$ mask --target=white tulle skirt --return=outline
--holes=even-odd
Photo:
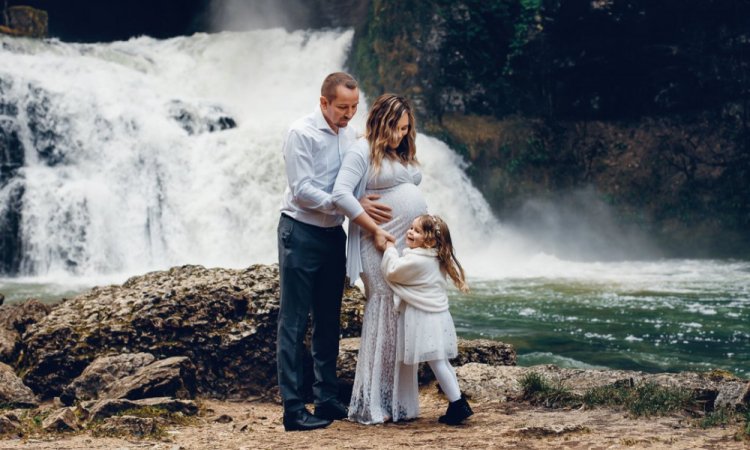
[[[458,353],[456,332],[452,317],[448,310],[436,313],[423,311],[407,304],[403,309],[398,320],[397,357],[397,361],[408,365],[412,365],[424,362],[438,360],[448,360],[456,357]]]

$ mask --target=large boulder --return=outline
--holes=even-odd
[[[0,362],[10,363],[13,361],[20,338],[19,334],[14,330],[7,329],[0,326]]]
[[[51,307],[33,299],[30,299],[22,303],[10,305],[0,305],[0,362],[11,364],[15,361],[21,336],[29,326],[45,317],[50,312]]]
[[[34,407],[38,405],[37,401],[34,394],[30,388],[24,385],[20,378],[16,375],[12,367],[0,362],[0,406],[27,407]]]
[[[132,375],[119,380],[111,386],[108,394],[110,398],[140,399],[158,397],[174,397],[182,399],[189,399],[195,396],[195,367],[187,357],[171,357],[153,363],[140,369]]]
[[[78,420],[72,408],[62,408],[51,412],[43,421],[42,424],[42,430],[49,432],[74,431],[78,430],[80,427]]]
[[[153,397],[165,397],[192,398],[195,393],[195,367],[187,357],[172,357],[156,361],[153,355],[146,353],[138,353],[99,357],[87,367],[80,376],[64,389],[60,397],[63,404],[72,405],[76,400],[113,399],[127,398],[132,400]]]
[[[24,374],[25,383],[45,398],[58,395],[98,357],[115,354],[146,352],[159,359],[185,355],[195,366],[197,393],[222,398],[242,398],[250,395],[267,394],[276,384],[276,333],[279,291],[277,266],[255,265],[243,270],[207,269],[201,266],[183,266],[131,278],[120,286],[99,287],[57,305],[47,317],[30,327],[23,338],[19,368]],[[358,289],[345,291],[341,316],[342,336],[347,337],[360,335],[364,300]]]
[[[66,387],[60,397],[64,404],[69,405],[76,400],[93,400],[99,398],[110,398],[106,394],[116,382],[133,374],[140,369],[155,361],[155,357],[149,353],[131,353],[119,355],[103,356],[96,359],[75,379]]]
[[[0,325],[6,328],[15,330],[22,335],[30,325],[37,322],[47,316],[50,312],[52,308],[48,305],[42,303],[35,299],[29,299],[21,303],[9,305],[4,305],[0,306]]]
[[[0,436],[15,435],[21,435],[22,425],[19,419],[15,414],[11,413],[7,413],[0,416]]]

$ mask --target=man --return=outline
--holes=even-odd
[[[328,426],[332,421],[347,418],[347,408],[338,401],[336,366],[339,347],[340,310],[345,276],[345,234],[342,225],[344,218],[332,202],[331,193],[344,153],[356,139],[356,132],[347,126],[357,110],[359,99],[358,83],[349,75],[338,71],[327,76],[321,87],[320,105],[313,113],[294,122],[289,129],[283,148],[288,184],[283,201],[278,229],[279,264],[281,293],[277,345],[278,380],[284,408],[284,426],[287,431],[311,430]],[[312,314],[312,351],[315,379],[313,386],[315,411],[313,416],[305,407],[302,394],[304,338],[309,314]],[[374,201],[378,198],[372,196],[361,201],[365,210],[380,222],[390,220],[390,208]]]

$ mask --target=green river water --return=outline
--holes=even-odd
[[[551,363],[566,367],[631,369],[650,372],[723,369],[750,378],[750,262],[722,260],[666,260],[653,262],[596,263],[568,263],[538,270],[531,276],[496,277],[470,280],[473,291],[467,295],[451,292],[451,309],[459,336],[470,338],[487,338],[508,342],[517,349],[519,365]],[[29,279],[0,279],[0,289],[9,304],[31,296],[52,303],[74,295],[104,280],[54,283]]]

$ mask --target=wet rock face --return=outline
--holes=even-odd
[[[221,398],[265,394],[276,385],[276,333],[279,291],[277,266],[256,265],[243,270],[209,269],[199,266],[184,266],[132,278],[122,285],[97,288],[57,305],[45,319],[31,326],[24,336],[19,369],[23,371],[26,384],[44,397],[57,396],[98,357],[115,354],[146,352],[160,360],[174,356],[185,356],[195,365],[195,385],[198,393]],[[348,290],[344,298],[341,317],[342,333],[345,337],[359,335],[364,301],[358,290]]]
[[[6,181],[14,176],[19,168],[24,165],[25,158],[23,146],[20,139],[18,126],[15,120],[1,116],[2,112],[2,104],[0,104],[0,186]]]
[[[20,127],[17,121],[18,107],[16,100],[9,94],[14,84],[8,79],[0,78],[0,190],[5,190],[6,194],[0,197],[0,273],[5,274],[17,273],[20,263],[21,239],[20,240],[21,207],[24,189],[22,183],[18,178],[18,169],[25,164],[25,152],[20,137]]]
[[[215,105],[191,105],[181,101],[177,100],[170,103],[170,116],[179,123],[182,128],[190,135],[221,131],[227,129],[236,128],[237,125],[235,120],[219,106]]]
[[[4,185],[0,182],[0,189],[7,188],[7,195],[4,204],[0,203],[0,274],[17,274],[20,268],[22,257],[22,245],[23,245],[21,233],[22,209],[23,198],[25,190],[23,182],[18,178],[11,178],[8,182],[11,186]]]
[[[70,121],[67,117],[52,113],[53,103],[57,98],[43,89],[35,86],[29,86],[29,90],[26,108],[26,112],[32,143],[41,161],[45,162],[49,166],[55,166],[66,162],[66,154],[69,149],[65,149],[65,141],[63,137],[71,127]]]

